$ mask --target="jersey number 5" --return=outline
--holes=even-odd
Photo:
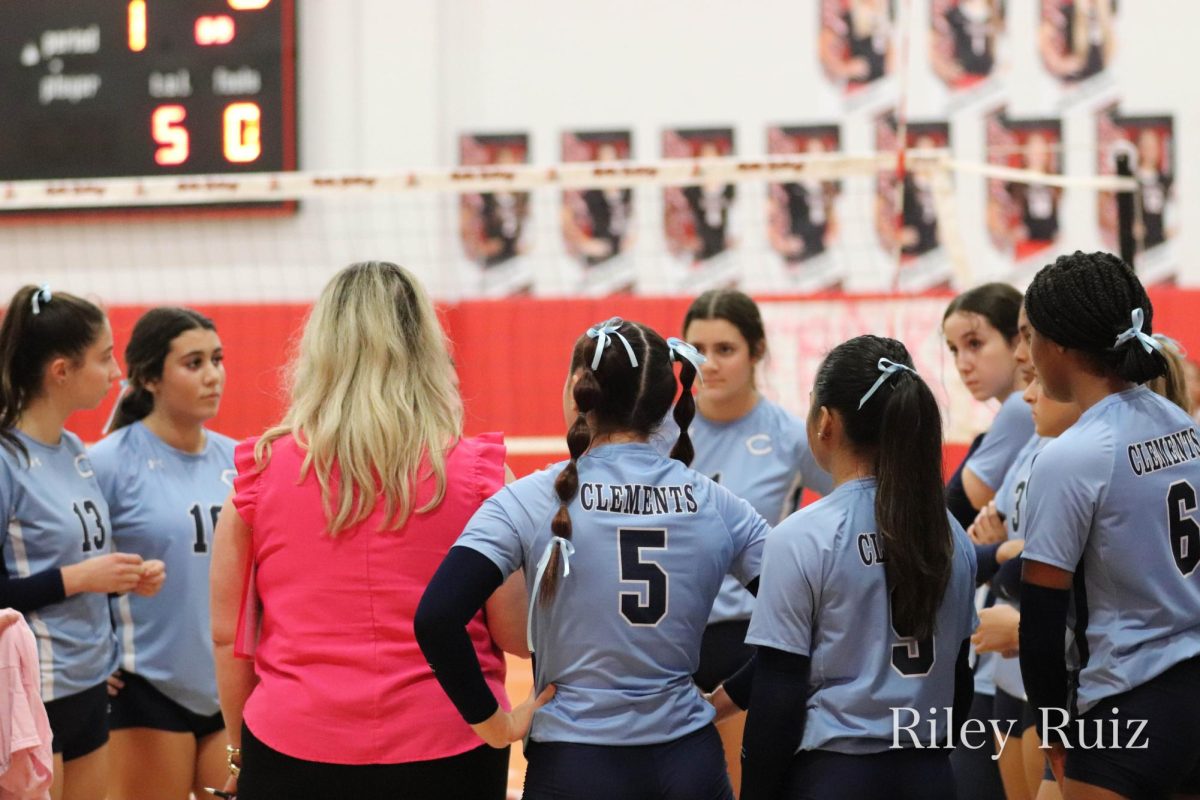
[[[1180,480],[1170,485],[1167,497],[1167,516],[1171,548],[1177,567],[1183,576],[1190,576],[1200,561],[1200,526],[1192,516],[1198,509],[1196,489],[1187,480]]]
[[[890,603],[889,606],[889,624],[898,641],[890,645],[890,658],[892,666],[903,677],[922,677],[928,675],[935,661],[935,652],[934,635],[924,639],[901,635],[896,629],[894,623],[890,618]]]
[[[618,528],[619,553],[619,576],[622,583],[637,582],[645,584],[644,590],[619,593],[620,612],[629,624],[636,626],[656,626],[667,613],[669,577],[658,562],[642,560],[642,551],[648,549],[666,549],[667,529]]]

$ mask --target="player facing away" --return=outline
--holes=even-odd
[[[967,643],[974,627],[974,551],[965,533],[945,509],[941,465],[942,430],[940,411],[929,388],[913,369],[908,351],[896,340],[862,335],[831,350],[817,372],[807,426],[815,457],[833,477],[834,491],[780,523],[768,539],[760,589],[746,640],[759,650],[745,733],[742,800],[770,798],[954,798],[955,787],[947,750],[932,748],[958,733],[949,731],[951,707],[960,721],[970,705],[972,686]],[[919,736],[899,729],[915,715],[923,719]]]
[[[564,411],[573,422],[567,437],[571,459],[508,485],[482,506],[434,576],[417,613],[417,638],[443,687],[478,735],[497,747],[529,734],[525,798],[688,800],[733,798],[712,710],[693,682],[706,621],[725,574],[735,574],[744,585],[756,585],[768,525],[747,502],[685,465],[693,454],[688,432],[694,409],[691,386],[703,357],[679,339],[668,343],[645,325],[613,319],[592,328],[575,343],[564,393]],[[523,566],[529,583],[530,641],[535,660],[535,692],[542,693],[509,713],[499,709],[468,646],[464,625],[506,576]],[[681,433],[669,459],[648,441],[680,391],[671,361],[680,358],[682,391],[673,412]]]
[[[1200,675],[1200,525],[1196,519],[1200,481],[1200,436],[1186,412],[1141,384],[1166,372],[1161,343],[1152,336],[1153,307],[1134,271],[1111,253],[1077,253],[1060,257],[1035,275],[1024,301],[1032,331],[1031,354],[1044,391],[1053,399],[1077,403],[1083,412],[1078,422],[1042,450],[1033,464],[1026,493],[1020,657],[1026,693],[1039,718],[1050,761],[1067,799],[1156,796],[1200,791],[1200,696],[1195,691]],[[1069,670],[1064,651],[1064,630],[1069,630],[1077,658]]]
[[[218,412],[225,379],[223,348],[212,321],[191,309],[162,307],[150,310],[137,321],[125,351],[129,387],[114,412],[113,432],[92,448],[89,455],[110,511],[113,540],[121,550],[164,562],[171,581],[169,590],[151,598],[125,594],[111,602],[120,655],[119,671],[114,677],[109,720],[112,731],[110,800],[186,800],[190,791],[202,798],[204,786],[221,786],[226,778],[224,725],[220,713],[213,660],[208,587],[211,543],[217,516],[232,486],[234,440],[203,427]]]
[[[696,397],[696,414],[688,430],[696,453],[690,466],[749,502],[772,525],[794,511],[800,490],[806,487],[825,495],[831,490],[831,478],[813,459],[803,421],[759,393],[755,374],[766,355],[767,343],[761,314],[755,302],[743,292],[727,289],[704,292],[690,305],[683,322],[683,338],[706,357]],[[695,681],[707,693],[736,672],[754,653],[744,642],[753,607],[753,597],[734,577],[727,576],[710,614],[704,635]],[[735,790],[739,781],[742,719],[740,715],[719,725]]]
[[[162,561],[144,561],[140,555],[114,552],[108,508],[82,441],[63,427],[72,412],[98,407],[120,373],[113,356],[112,332],[104,313],[89,301],[44,287],[26,286],[16,292],[0,326],[0,547],[5,566],[0,585],[0,605],[23,611],[37,641],[41,665],[41,692],[53,735],[55,800],[104,800],[108,781],[108,733],[106,680],[116,666],[117,653],[107,595],[132,591],[151,596],[161,587],[164,575]]]

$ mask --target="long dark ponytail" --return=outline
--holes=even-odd
[[[877,487],[874,515],[884,544],[886,577],[890,593],[892,622],[899,635],[926,638],[934,633],[936,616],[951,575],[954,543],[946,511],[942,467],[942,429],[940,409],[927,384],[912,370],[912,358],[899,340],[862,335],[840,345],[828,354],[818,372],[814,386],[813,413],[822,406],[840,414],[850,444],[863,453],[873,453]],[[908,367],[888,376],[860,409],[862,398],[883,374],[878,364],[882,358]]]
[[[104,312],[93,303],[68,293],[27,285],[15,292],[0,327],[0,445],[12,453],[27,456],[26,448],[12,430],[30,401],[41,393],[45,366],[56,357],[78,358],[96,341],[105,323]]]
[[[649,436],[657,429],[670,409],[678,388],[669,348],[661,336],[650,328],[639,323],[614,319],[595,327],[607,327],[609,339],[594,370],[592,366],[599,339],[583,335],[574,344],[569,374],[579,376],[572,392],[579,414],[566,434],[570,460],[556,479],[554,486],[560,505],[551,523],[552,535],[571,540],[572,524],[569,508],[579,489],[577,460],[587,451],[596,435],[620,432]],[[691,447],[686,431],[695,408],[686,405],[691,399],[690,386],[696,370],[685,361],[682,376],[687,386],[674,413],[682,431],[671,457],[690,461]],[[539,592],[539,603],[548,604],[555,597],[562,568],[559,548],[554,547]],[[617,333],[627,339],[638,365],[633,365]]]
[[[209,318],[191,309],[172,307],[159,307],[147,311],[136,323],[124,352],[129,390],[119,399],[115,416],[108,432],[117,430],[144,418],[152,412],[154,407],[154,396],[145,385],[162,377],[164,365],[174,339],[188,330],[199,329],[215,331],[215,326]]]

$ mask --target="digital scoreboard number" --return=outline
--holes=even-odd
[[[5,0],[0,11],[0,180],[22,180],[295,170],[295,0]]]

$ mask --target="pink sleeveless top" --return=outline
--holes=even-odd
[[[253,454],[256,438],[237,445],[234,505],[252,532],[252,563],[245,580],[243,619],[258,608],[257,641],[239,641],[239,656],[251,652],[259,680],[245,706],[244,721],[257,738],[272,748],[297,759],[340,764],[391,764],[436,759],[462,753],[482,745],[446,697],[417,645],[413,630],[414,613],[428,582],[476,509],[503,485],[505,449],[500,433],[462,439],[448,455],[446,499],[432,512],[412,515],[399,530],[383,530],[383,501],[366,521],[330,538],[315,472],[297,482],[304,452],[289,436],[274,440],[267,468],[257,472]],[[467,627],[490,687],[507,710],[504,655],[489,637],[482,610]],[[431,478],[418,487],[418,507],[430,498],[435,485]]]

